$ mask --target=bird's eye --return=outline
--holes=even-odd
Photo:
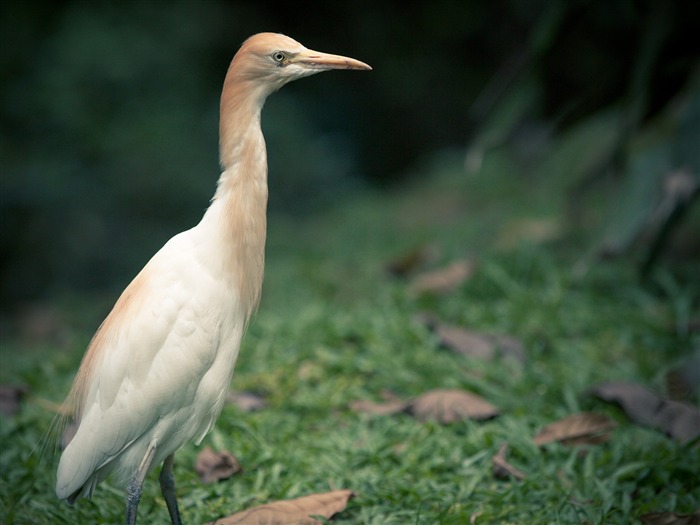
[[[275,51],[272,55],[273,60],[279,63],[283,62],[285,60],[286,56],[284,52],[280,51]]]

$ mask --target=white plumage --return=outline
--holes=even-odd
[[[66,403],[79,423],[75,435],[62,453],[57,475],[56,494],[71,502],[80,497],[89,497],[101,480],[113,472],[123,483],[130,479],[127,491],[127,524],[134,524],[144,476],[162,462],[161,486],[173,523],[180,524],[172,474],[172,455],[188,441],[201,442],[221,412],[247,323],[259,302],[263,277],[267,192],[267,165],[265,145],[260,126],[260,112],[268,95],[291,80],[329,69],[371,69],[367,65],[353,59],[311,51],[284,35],[264,33],[248,38],[232,61],[221,96],[220,153],[223,170],[211,205],[197,226],[170,239],[127,287],[95,335],[82,362]]]
[[[127,289],[99,332],[97,342],[105,349],[97,353],[91,366],[91,380],[85,394],[78,431],[63,453],[58,472],[57,493],[60,498],[69,498],[79,490],[81,496],[90,496],[95,485],[115,468],[123,481],[134,475],[150,443],[156,443],[156,454],[152,463],[157,466],[171,453],[193,438],[200,442],[220,412],[232,373],[246,321],[233,287],[224,284],[224,274],[206,262],[207,246],[197,241],[200,226],[176,236],[158,252]]]

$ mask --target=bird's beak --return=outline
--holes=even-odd
[[[294,56],[289,62],[305,66],[311,69],[325,70],[330,69],[372,70],[370,66],[358,60],[352,58],[324,53],[311,50],[305,49]]]

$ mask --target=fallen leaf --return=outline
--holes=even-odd
[[[597,413],[586,412],[571,415],[567,417],[543,427],[533,438],[533,442],[537,445],[542,445],[554,442],[561,442],[568,445],[583,444],[596,444],[606,441],[609,437],[609,432],[617,425],[605,415]]]
[[[513,477],[517,479],[522,480],[526,478],[526,474],[509,464],[506,458],[508,447],[508,443],[503,443],[496,454],[492,458],[492,471],[494,476],[498,478],[506,478]]]
[[[29,392],[28,386],[24,385],[0,385],[0,414],[9,417],[14,416],[19,410],[23,400]]]
[[[382,402],[375,402],[367,400],[358,400],[350,403],[350,408],[356,412],[362,412],[381,416],[392,415],[406,410],[410,404],[410,402],[399,400],[394,400]]]
[[[480,358],[490,361],[496,356],[513,358],[521,364],[524,360],[524,348],[522,343],[516,338],[508,335],[492,334],[464,329],[448,325],[440,324],[435,331],[439,338],[442,345],[456,353],[470,357]]]
[[[350,408],[354,411],[383,416],[406,412],[423,421],[431,420],[446,424],[465,419],[485,420],[499,415],[499,410],[482,398],[474,394],[459,389],[435,389],[427,392],[410,401],[401,400],[393,397],[384,402],[376,402],[364,400],[355,401],[350,404]]]
[[[198,455],[194,467],[202,482],[206,484],[227,479],[243,470],[239,462],[233,455],[226,451],[215,452],[210,448],[206,446]]]
[[[462,327],[443,323],[430,313],[420,313],[414,319],[436,334],[442,346],[460,355],[491,361],[495,358],[511,358],[522,364],[525,359],[525,352],[523,342],[511,335],[490,333],[467,329]]]
[[[435,332],[439,339],[441,345],[461,355],[488,360],[492,360],[496,351],[493,339],[486,334],[440,323],[435,328]]]
[[[591,390],[594,395],[606,401],[618,403],[628,416],[635,422],[648,425],[652,425],[654,421],[654,415],[659,408],[662,400],[658,395],[649,389],[639,384],[628,382],[611,382],[598,385]]]
[[[253,392],[244,391],[238,392],[228,391],[225,402],[234,404],[237,408],[243,412],[252,412],[260,410],[267,407],[267,404],[263,397]]]
[[[484,399],[476,395],[462,390],[452,389],[437,389],[425,393],[414,400],[408,407],[408,411],[421,421],[433,420],[443,423],[451,423],[459,420],[468,419],[483,420],[493,418],[499,414],[499,410]]]
[[[700,409],[688,403],[679,401],[669,400],[664,400],[654,420],[654,426],[661,429],[668,435],[683,444],[690,442],[700,437]]]
[[[591,390],[592,394],[605,401],[618,403],[630,419],[636,423],[659,429],[681,443],[686,443],[700,437],[700,409],[688,403],[670,400],[665,400],[649,389],[639,384],[627,382],[612,382],[599,385]]]
[[[335,490],[330,492],[310,495],[291,500],[279,501],[262,505],[208,523],[205,525],[322,525],[321,521],[312,516],[318,516],[329,519],[335,514],[344,510],[349,500],[355,494],[350,490]]]
[[[411,284],[411,289],[416,293],[431,293],[442,294],[451,292],[467,280],[473,274],[477,264],[473,260],[462,259],[454,262],[443,268],[421,274],[415,277]]]
[[[404,254],[390,262],[385,266],[388,273],[396,277],[405,277],[417,270],[436,260],[439,254],[439,250],[435,244],[427,244],[414,249]]]
[[[651,525],[700,525],[700,509],[691,514],[679,514],[671,512],[666,512],[650,513],[640,516],[640,520],[644,523]]]

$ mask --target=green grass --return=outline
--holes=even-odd
[[[460,160],[447,156],[425,168],[428,174],[400,192],[356,195],[322,215],[304,219],[271,215],[267,273],[263,302],[245,340],[232,387],[260,392],[270,404],[266,410],[245,414],[228,405],[204,445],[230,450],[243,463],[244,473],[221,483],[203,486],[192,469],[198,449],[190,444],[176,455],[176,479],[184,523],[202,523],[260,503],[349,487],[358,494],[332,523],[343,524],[482,524],[628,524],[650,511],[690,512],[700,507],[697,477],[700,467],[698,443],[682,446],[656,431],[630,423],[619,410],[589,397],[585,391],[596,382],[621,379],[641,382],[663,392],[665,372],[699,341],[680,329],[697,306],[698,285],[665,268],[656,272],[657,289],[641,287],[629,262],[593,263],[582,277],[574,268],[584,250],[563,222],[562,181],[555,188],[547,181],[513,176],[507,155],[490,156],[479,175],[467,177],[460,172]],[[28,383],[33,394],[16,417],[2,419],[0,461],[0,520],[3,524],[120,523],[124,512],[123,490],[106,481],[91,500],[69,507],[54,497],[56,457],[42,443],[53,417],[37,399],[62,400],[84,348],[110,301],[75,298],[58,302],[73,327],[61,342],[27,344],[18,339],[2,341],[1,383]],[[503,415],[488,422],[422,423],[407,415],[380,417],[351,412],[347,404],[358,399],[378,400],[384,389],[409,398],[432,388],[469,388],[499,407]],[[382,269],[391,258],[427,241],[440,245],[443,263],[464,255],[478,256],[480,263],[475,276],[451,294],[438,297],[414,297],[404,282],[387,277]],[[526,344],[526,363],[481,362],[454,355],[439,347],[436,337],[413,318],[420,312],[432,311],[447,323],[518,336]],[[581,409],[603,411],[620,423],[609,442],[584,450],[557,445],[537,448],[530,439],[541,426]],[[140,523],[170,523],[154,474],[147,479],[139,512]],[[524,481],[494,479],[490,460],[503,442],[510,443],[509,461],[528,475]]]

